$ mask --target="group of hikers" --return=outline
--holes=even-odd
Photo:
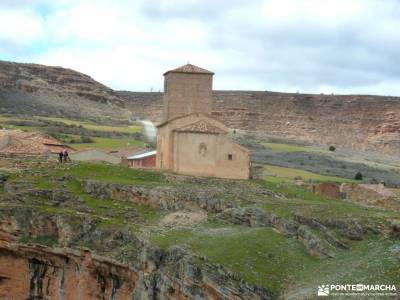
[[[59,155],[59,163],[68,162],[72,161],[71,160],[69,156],[69,154],[67,150],[67,149],[62,150],[64,151],[60,151],[58,155]]]

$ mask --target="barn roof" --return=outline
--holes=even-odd
[[[13,153],[18,154],[43,154],[49,152],[58,152],[66,148],[70,150],[74,150],[57,140],[47,135],[37,132],[25,132],[18,130],[0,130],[0,140],[3,140],[3,146],[0,151],[1,153],[5,153],[9,154]]]
[[[164,76],[168,74],[169,73],[183,73],[202,74],[208,74],[213,75],[214,73],[205,69],[199,67],[191,64],[187,64],[185,65],[184,65],[175,69],[167,71],[168,72],[164,73]]]
[[[148,151],[147,149],[147,151],[138,153],[132,156],[127,157],[128,160],[133,160],[140,159],[151,156],[156,155],[157,151],[155,150]]]

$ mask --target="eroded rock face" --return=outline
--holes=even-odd
[[[395,97],[348,95],[320,95],[253,91],[213,91],[213,116],[225,123],[228,127],[266,133],[273,136],[298,139],[323,144],[332,144],[341,145],[360,150],[377,150],[387,153],[400,154],[400,122],[396,116],[400,115],[400,97]],[[125,100],[130,110],[134,113],[138,111],[141,117],[157,122],[161,121],[162,99],[162,93],[143,93],[125,92],[120,94]]]
[[[70,249],[55,249],[34,245],[8,245],[0,242],[0,264],[2,268],[0,272],[0,297],[8,299],[116,299],[117,295],[121,299],[128,299],[134,292],[137,275],[126,266],[102,257],[93,257],[90,251],[74,251]]]
[[[235,203],[225,201],[218,198],[218,190],[212,191],[212,189],[203,190],[203,188],[187,187],[175,188],[159,186],[155,187],[137,186],[124,185],[98,182],[99,181],[84,181],[84,187],[86,192],[98,198],[108,198],[125,201],[131,201],[135,203],[142,203],[165,210],[181,209],[190,208],[194,205],[211,212],[220,212],[227,208],[236,207]]]
[[[274,295],[264,288],[250,285],[241,280],[237,274],[227,271],[224,267],[215,265],[196,259],[180,247],[173,247],[167,250],[160,249],[138,239],[126,230],[102,232],[93,220],[75,220],[67,237],[58,235],[69,221],[66,217],[44,215],[24,209],[20,211],[15,208],[0,212],[0,299],[106,299],[118,300],[131,299],[139,300],[154,299],[275,299]],[[27,232],[32,238],[52,236],[58,245],[64,244],[64,248],[43,246],[35,243],[20,244]],[[97,253],[81,246],[89,243],[97,249]]]
[[[124,107],[124,103],[114,91],[97,82],[87,75],[72,70],[59,67],[53,67],[34,64],[24,64],[0,61],[0,100],[2,104],[1,111],[30,115],[36,115],[51,114],[53,117],[58,115],[76,118],[86,118],[94,120],[103,120],[116,121],[130,118],[131,114]]]

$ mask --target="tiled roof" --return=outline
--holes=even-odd
[[[125,158],[136,154],[139,152],[143,151],[147,151],[150,150],[146,148],[134,147],[127,147],[129,148],[124,148],[116,150],[109,151],[108,153],[114,156],[119,157]]]
[[[205,74],[209,74],[213,75],[214,73],[205,69],[199,67],[191,64],[187,64],[185,65],[180,67],[172,70],[170,70],[163,74],[165,75],[169,73],[194,73]]]
[[[132,156],[126,158],[129,160],[132,160],[139,159],[150,156],[156,155],[157,151],[155,150],[147,150],[146,152],[138,153]]]
[[[50,152],[58,152],[64,149],[64,147],[70,149],[69,147],[64,145],[55,139],[40,133],[29,132],[25,132],[17,130],[0,130],[0,139],[7,140],[7,142],[1,150],[0,148],[0,153],[29,154],[42,154]]]
[[[226,133],[226,131],[209,123],[202,120],[199,120],[199,121],[177,129],[177,131],[182,132],[190,132],[203,133],[218,134],[222,134]]]

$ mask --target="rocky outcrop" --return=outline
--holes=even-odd
[[[349,249],[349,246],[344,242],[337,238],[333,232],[332,232],[325,226],[317,220],[313,218],[308,218],[297,213],[294,217],[295,221],[296,221],[301,224],[310,226],[311,228],[318,229],[324,236],[327,242],[333,246],[338,248]]]
[[[253,227],[257,226],[264,227],[271,227],[280,233],[288,237],[295,238],[301,242],[305,247],[308,253],[313,256],[320,257],[318,258],[335,257],[334,253],[325,247],[323,241],[318,236],[305,226],[301,225],[297,222],[268,214],[256,208],[230,208],[232,209],[227,209],[218,215],[219,218],[228,222],[235,224],[245,225]]]
[[[101,231],[92,220],[71,220],[66,217],[52,216],[35,213],[27,209],[15,209],[1,210],[0,233],[0,298],[11,299],[133,299],[139,300],[156,299],[275,299],[274,295],[264,288],[247,284],[236,274],[228,271],[222,266],[211,264],[200,258],[194,257],[181,248],[173,247],[167,250],[160,249],[138,239],[126,230],[118,231]],[[41,245],[40,239],[46,236],[53,236],[55,245],[51,247]],[[88,242],[93,245],[102,245],[96,252],[81,246]],[[63,236],[58,233],[70,227],[69,234]],[[29,232],[29,239],[24,235]],[[65,245],[62,248],[56,245]]]
[[[34,64],[24,64],[0,61],[0,91],[1,113],[14,113],[28,115],[47,115],[65,117],[90,119],[95,121],[103,120],[101,121],[118,122],[130,119],[131,114],[128,110],[124,108],[124,103],[118,95],[111,89],[97,82],[87,75],[72,70],[59,67],[53,67]]]
[[[360,150],[375,150],[398,155],[400,151],[400,123],[396,117],[400,114],[400,97],[373,96],[367,95],[336,95],[285,93],[262,91],[213,91],[213,116],[222,121],[230,128],[242,129],[279,137],[297,139],[324,144],[332,144],[344,146]],[[157,122],[161,121],[162,99],[162,93],[145,93],[125,92],[120,94],[125,100],[130,110],[134,113],[138,110],[138,116]]]
[[[149,120],[153,122],[157,123],[162,121],[163,107],[163,93],[159,92],[140,92],[120,91],[115,92],[122,98],[125,104],[126,108],[130,110],[133,114],[135,118],[142,120]]]
[[[390,225],[391,229],[390,235],[394,238],[400,239],[400,221],[392,221]]]
[[[131,201],[135,203],[142,203],[165,210],[171,210],[190,209],[195,205],[210,212],[220,212],[228,208],[238,206],[234,203],[226,201],[218,197],[219,189],[214,190],[210,188],[206,190],[200,187],[188,186],[175,187],[165,186],[143,186],[123,185],[108,183],[104,183],[96,181],[86,181],[83,183],[86,192],[96,197],[106,199],[112,199],[124,201]]]
[[[381,231],[379,228],[364,227],[355,220],[351,219],[336,219],[330,218],[323,220],[318,220],[311,218],[307,218],[303,216],[299,215],[295,215],[295,219],[300,223],[309,225],[315,228],[322,229],[323,231],[327,231],[326,227],[336,230],[341,236],[348,238],[352,240],[362,240],[364,235],[368,230],[374,233],[377,233]],[[341,244],[340,243],[333,241],[333,243]],[[340,247],[346,248],[344,245]]]

